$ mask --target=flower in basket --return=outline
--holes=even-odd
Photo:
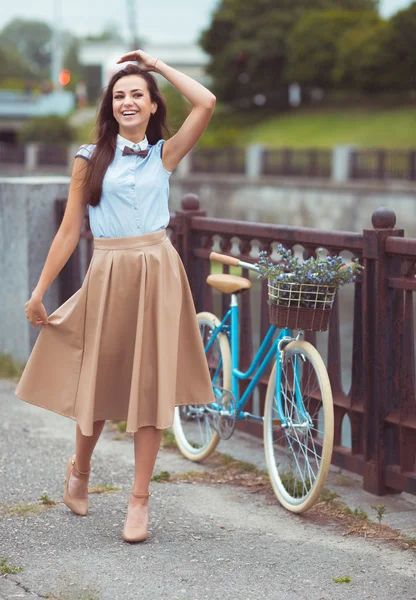
[[[301,261],[289,250],[288,251],[280,243],[277,249],[282,259],[277,264],[271,262],[266,252],[260,252],[257,266],[259,270],[259,277],[268,279],[269,285],[269,304],[275,304],[279,306],[316,309],[331,309],[337,289],[346,284],[355,281],[357,276],[363,269],[357,259],[348,264],[344,263],[341,257],[324,256],[318,252],[318,256]]]

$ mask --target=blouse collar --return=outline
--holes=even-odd
[[[148,145],[148,141],[146,135],[144,138],[141,142],[137,143],[135,143],[123,137],[119,134],[118,133],[116,143],[118,148],[122,150],[123,150],[126,145],[136,151],[139,150],[143,150],[147,149]]]

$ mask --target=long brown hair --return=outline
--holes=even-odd
[[[100,202],[104,176],[115,155],[117,137],[119,130],[119,125],[114,117],[112,105],[113,97],[113,89],[116,82],[123,77],[131,75],[139,75],[146,81],[151,99],[158,107],[155,114],[150,117],[146,131],[149,144],[153,145],[161,139],[170,134],[167,122],[167,111],[166,102],[157,85],[155,78],[148,72],[135,65],[130,64],[114,74],[108,85],[104,90],[93,136],[96,141],[96,145],[93,155],[86,165],[87,169],[84,182],[84,191],[88,204],[96,207]]]

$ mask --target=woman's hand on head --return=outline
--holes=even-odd
[[[155,63],[157,62],[157,59],[146,53],[141,49],[135,51],[127,53],[120,58],[117,62],[117,64],[130,61],[134,61],[138,62],[139,66],[140,67],[145,70],[150,71],[154,70]]]
[[[30,300],[26,302],[25,307],[26,317],[31,324],[35,327],[37,327],[48,324],[48,319],[46,311],[41,299],[36,297],[32,296]]]

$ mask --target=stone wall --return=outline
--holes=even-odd
[[[172,177],[171,188],[171,210],[177,210],[184,195],[191,192],[199,195],[202,208],[212,217],[326,229],[345,230],[359,232],[363,229],[371,226],[371,215],[378,207],[389,207],[396,213],[398,227],[404,227],[407,237],[416,237],[416,185],[400,184],[371,184],[359,183],[338,184],[317,180],[298,181],[269,177],[265,177],[249,180],[245,177],[214,175],[189,175],[185,177]]]
[[[46,177],[42,178],[0,178],[0,304],[2,316],[0,328],[0,353],[7,352],[19,360],[26,360],[39,332],[29,324],[25,317],[24,305],[38,281],[48,252],[56,231],[55,210],[55,198],[67,196],[69,179],[64,177]],[[48,315],[58,306],[58,281],[56,280],[50,287],[45,296],[44,302]]]

